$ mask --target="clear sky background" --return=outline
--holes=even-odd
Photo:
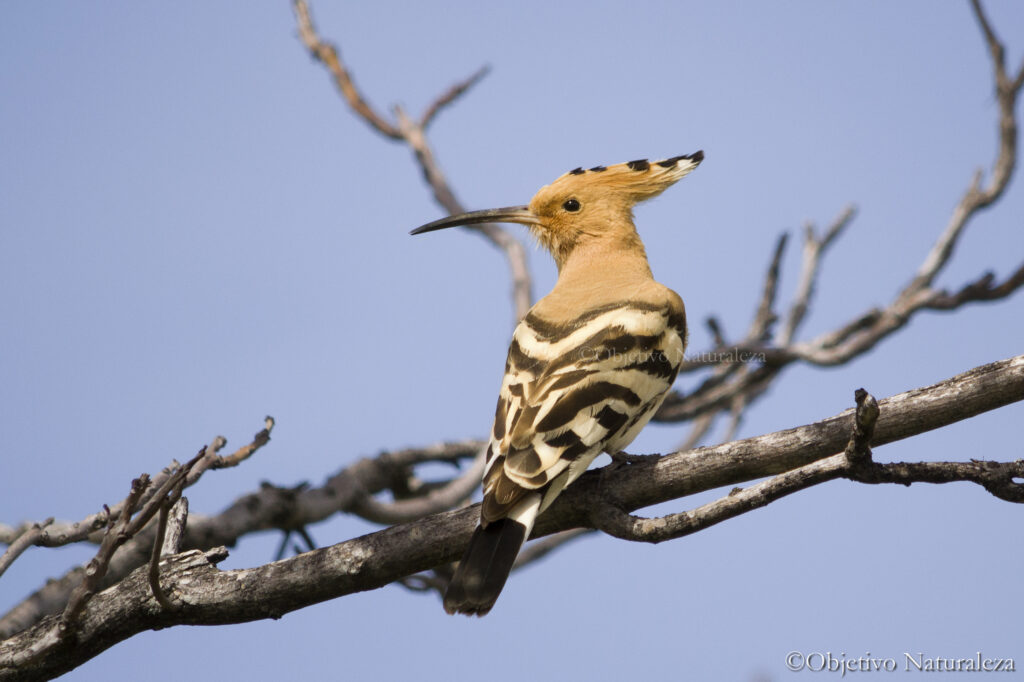
[[[189,457],[218,433],[240,446],[273,414],[278,423],[271,444],[238,469],[210,473],[188,493],[194,511],[213,514],[266,480],[282,485],[321,480],[362,455],[488,433],[512,323],[505,261],[481,239],[458,230],[413,239],[407,230],[440,216],[406,148],[379,138],[351,114],[299,42],[288,1],[255,3],[14,3],[5,8],[0,42],[0,520],[78,519],[124,497],[132,477]],[[440,92],[486,63],[493,72],[438,120],[430,132],[441,165],[470,209],[525,203],[538,188],[570,168],[706,151],[698,170],[636,214],[656,275],[684,297],[693,324],[691,351],[712,346],[701,320],[716,314],[732,338],[746,331],[775,239],[810,220],[824,226],[851,201],[861,212],[827,257],[805,339],[893,298],[923,259],[977,167],[990,168],[996,143],[996,111],[988,56],[967,2],[729,2],[313,3],[320,33],[338,43],[361,88],[382,110],[397,102],[417,114]],[[867,486],[840,481],[816,487],[694,536],[653,547],[593,535],[513,576],[494,612],[482,621],[447,617],[437,598],[390,587],[321,604],[273,621],[218,628],[177,628],[133,637],[68,675],[69,681],[144,675],[148,680],[277,678],[332,679],[790,679],[783,660],[789,651],[878,656],[1013,657],[1024,668],[1024,645],[1018,607],[1024,552],[1022,510],[972,485]],[[1008,301],[916,317],[908,328],[845,368],[791,368],[746,418],[742,437],[801,425],[848,408],[859,385],[882,399],[1024,350],[1024,295]],[[955,289],[990,269],[1003,278],[1024,259],[1024,192],[1017,176],[1003,201],[972,224],[939,284]],[[1024,408],[1018,404],[876,452],[882,460],[1017,459]],[[92,552],[86,548],[28,551],[0,581],[0,612]],[[985,5],[1016,66],[1024,50],[1024,3],[988,0]],[[280,536],[269,533],[242,541],[222,568],[269,562]],[[684,427],[651,425],[630,450],[668,451],[686,435]],[[321,546],[371,530],[358,520],[338,518],[310,529]],[[538,296],[554,283],[550,257],[530,247]],[[791,296],[800,262],[797,238],[784,261],[782,300]],[[665,505],[663,512],[693,507],[704,497]]]

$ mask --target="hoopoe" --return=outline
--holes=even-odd
[[[481,519],[444,595],[445,611],[482,616],[490,612],[535,521],[565,487],[578,478],[601,452],[617,454],[630,444],[660,406],[682,363],[687,337],[684,303],[678,294],[654,280],[643,245],[633,223],[632,208],[636,203],[656,196],[694,169],[703,159],[703,151],[654,162],[642,160],[570,171],[538,191],[528,205],[471,212],[434,221],[411,231],[418,234],[455,226],[491,222],[524,223],[555,259],[559,275],[553,290],[532,307],[513,333],[487,451]]]

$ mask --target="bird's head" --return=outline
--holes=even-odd
[[[639,202],[656,196],[694,169],[703,159],[703,151],[653,162],[642,160],[608,166],[597,166],[586,170],[579,168],[570,171],[539,190],[528,205],[469,212],[434,221],[413,230],[414,235],[455,226],[485,223],[506,222],[526,224],[537,238],[552,254],[560,268],[571,252],[580,244],[590,240],[614,239],[637,240],[632,220],[632,207]]]

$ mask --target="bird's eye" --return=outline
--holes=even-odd
[[[562,206],[563,209],[569,212],[576,212],[580,210],[581,206],[580,202],[574,198],[570,198],[563,203]]]

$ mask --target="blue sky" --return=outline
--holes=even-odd
[[[378,137],[342,105],[324,71],[299,45],[289,2],[270,3],[23,3],[9,7],[0,28],[0,420],[4,435],[0,520],[80,518],[125,495],[132,477],[187,458],[217,433],[239,446],[272,414],[279,422],[271,444],[238,470],[212,472],[188,492],[194,512],[213,513],[265,480],[284,485],[322,479],[355,459],[387,449],[483,435],[488,431],[512,322],[504,260],[479,238],[457,231],[412,239],[407,230],[440,216],[406,148]],[[706,150],[702,167],[636,214],[657,277],[683,295],[692,322],[691,351],[712,344],[700,320],[715,314],[733,338],[746,330],[775,238],[809,220],[824,226],[851,201],[860,215],[828,255],[804,339],[891,299],[923,259],[977,167],[988,168],[995,153],[996,114],[988,56],[966,2],[586,3],[313,3],[320,32],[338,43],[361,88],[383,111],[396,102],[417,114],[442,90],[487,63],[494,70],[429,129],[437,156],[463,203],[472,209],[525,203],[536,189],[570,168]],[[1024,648],[1010,599],[1024,561],[1019,509],[967,484],[897,488],[833,481],[683,540],[651,548],[595,535],[512,577],[495,611],[484,620],[449,619],[436,599],[391,587],[318,605],[276,621],[213,629],[180,628],[134,637],[67,676],[69,680],[103,679],[176,651],[197,659],[204,675],[451,679],[468,669],[496,681],[536,674],[567,679],[787,679],[784,657],[791,650],[849,654],[1015,657],[1024,666]],[[906,330],[848,366],[830,370],[790,369],[743,422],[743,437],[800,425],[848,408],[859,385],[881,398],[1022,352],[1024,306],[1020,295],[1008,301],[917,317]],[[955,288],[989,270],[1005,277],[1024,257],[1024,193],[1016,177],[1002,202],[973,223],[939,284]],[[1020,459],[1020,404],[875,452],[880,460]],[[0,581],[0,611],[91,552],[72,548],[29,551]],[[1014,66],[1024,52],[1024,4],[986,2]],[[272,558],[277,535],[244,539],[223,567],[255,566]],[[635,452],[667,451],[686,434],[680,427],[653,425],[632,446]],[[310,529],[322,546],[368,531],[368,524],[342,517]],[[555,281],[549,257],[530,246],[537,296]],[[783,301],[794,288],[800,250],[794,240],[784,263]],[[178,679],[177,663],[145,668],[151,680]],[[703,498],[666,505],[666,511],[692,507]]]

